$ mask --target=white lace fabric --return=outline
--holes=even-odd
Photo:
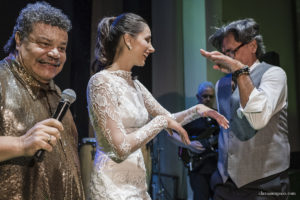
[[[194,106],[190,108],[181,112],[175,113],[174,116],[177,121],[178,122],[183,126],[189,123],[190,122],[195,120],[201,117],[197,112],[196,106]]]
[[[119,200],[128,199],[140,200],[151,199],[147,193],[146,178],[146,173],[143,156],[140,147],[154,138],[157,134],[168,126],[168,122],[165,116],[174,117],[183,124],[195,119],[196,112],[194,107],[185,111],[172,115],[158,103],[148,90],[137,80],[132,80],[130,72],[120,70],[114,71],[103,70],[92,77],[89,82],[87,92],[87,97],[90,119],[95,132],[95,136],[97,141],[96,154],[91,179],[90,190],[89,195],[91,199]]]
[[[131,79],[131,72],[121,71],[111,71],[103,70],[92,77],[88,86],[88,105],[91,122],[94,128],[97,141],[97,151],[93,170],[91,178],[91,188],[90,195],[91,199],[151,199],[147,193],[146,178],[146,174],[143,157],[140,148],[158,134],[162,130],[167,127],[168,123],[164,115],[171,115],[169,112],[162,108],[159,104],[139,81]],[[151,121],[150,116],[153,118]]]

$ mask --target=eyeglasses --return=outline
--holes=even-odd
[[[214,95],[209,95],[205,94],[200,96],[203,98],[208,98],[209,96],[210,99],[214,98]]]
[[[242,47],[247,44],[249,43],[243,43],[239,45],[239,46],[232,50],[229,49],[224,51],[223,54],[224,54],[232,58],[234,58],[237,51]]]

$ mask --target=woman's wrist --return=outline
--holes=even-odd
[[[169,124],[167,116],[163,115],[159,115],[154,118],[158,118],[157,119],[161,125],[163,129],[164,129],[168,128]]]

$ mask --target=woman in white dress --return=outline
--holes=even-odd
[[[228,127],[228,121],[221,115],[203,105],[197,105],[187,110],[175,114],[171,114],[158,103],[147,89],[137,80],[133,80],[131,76],[131,70],[133,66],[144,66],[146,58],[154,51],[151,41],[151,32],[145,20],[139,16],[131,13],[127,13],[116,17],[107,17],[101,20],[98,26],[97,42],[96,47],[96,58],[102,68],[100,72],[91,77],[87,90],[87,96],[89,113],[92,125],[94,129],[97,142],[96,153],[94,164],[91,176],[90,191],[88,195],[90,199],[121,200],[140,200],[151,199],[147,192],[146,177],[146,172],[142,153],[140,147],[144,145],[151,140],[160,132],[166,128],[171,135],[171,129],[177,131],[180,136],[183,143],[190,144],[186,131],[181,126],[201,116],[209,116],[216,119],[222,127]]]

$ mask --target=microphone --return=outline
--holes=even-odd
[[[76,93],[71,89],[66,89],[62,92],[61,99],[54,114],[53,114],[52,118],[56,119],[59,121],[61,121],[64,116],[66,113],[66,112],[70,106],[76,99]],[[43,159],[45,151],[44,149],[41,149],[37,151],[34,156],[36,161],[41,162]]]

